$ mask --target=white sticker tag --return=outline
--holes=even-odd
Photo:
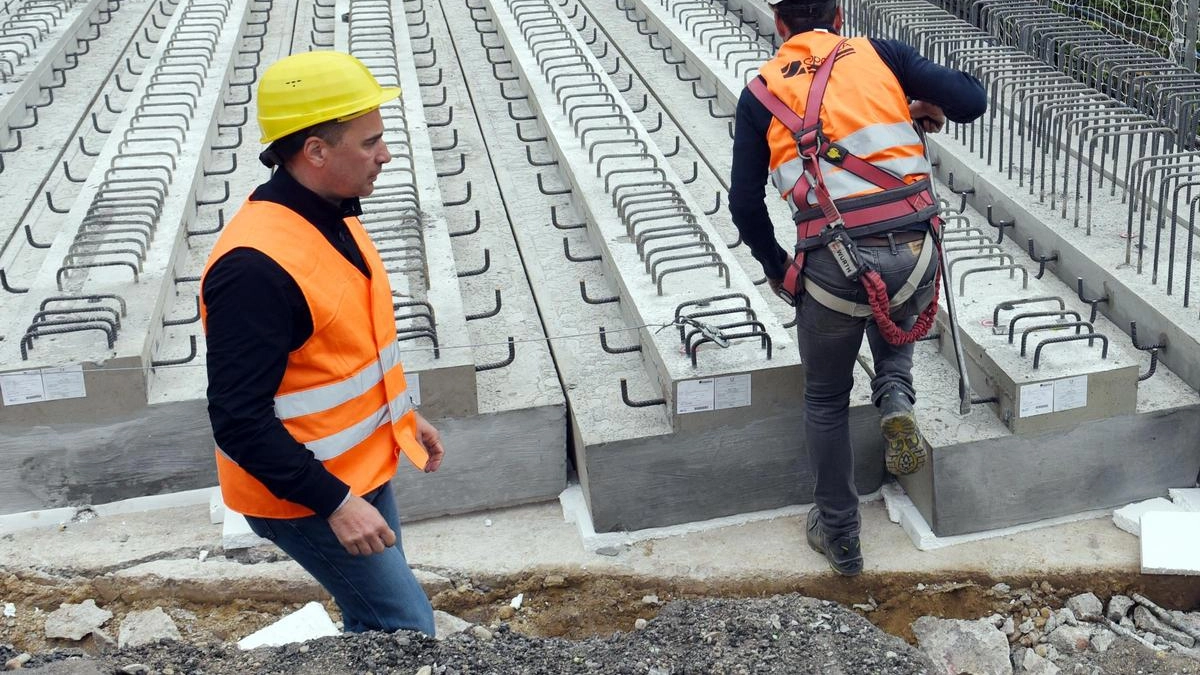
[[[57,400],[86,397],[86,391],[82,365],[73,365],[59,368],[48,368],[42,369],[41,374],[46,400]]]
[[[1054,412],[1086,407],[1087,403],[1088,375],[1082,375],[1054,381]]]
[[[1023,418],[1054,412],[1054,382],[1040,382],[1021,386],[1020,390],[1019,417]]]
[[[0,374],[0,392],[4,406],[11,406],[37,402],[45,400],[45,393],[40,371],[31,370]]]
[[[684,414],[714,410],[714,380],[710,378],[694,380],[685,380],[678,383],[676,391],[676,400],[677,414]]]
[[[747,373],[738,375],[715,377],[715,409],[719,410],[723,409],[748,406],[751,404],[751,375]]]
[[[405,373],[405,378],[407,387],[407,391],[412,403],[413,408],[421,405],[421,398],[420,377],[419,373]]]
[[[81,365],[69,366],[0,374],[0,396],[5,406],[9,406],[48,401],[86,397],[83,370]]]

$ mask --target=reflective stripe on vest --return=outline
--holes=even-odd
[[[331,409],[339,405],[364,394],[383,380],[384,374],[400,364],[400,352],[398,343],[393,342],[381,351],[378,359],[347,379],[313,389],[278,396],[274,399],[276,415],[281,419],[285,420]]]
[[[862,157],[886,151],[897,146],[919,145],[922,141],[910,123],[898,122],[891,124],[882,124],[866,127],[836,142],[849,153]],[[823,175],[832,198],[836,200],[855,195],[871,189],[872,185],[824,160],[820,160]],[[899,178],[912,174],[928,174],[931,168],[923,154],[915,157],[906,157],[870,162],[875,166],[888,171]],[[800,178],[803,172],[803,160],[797,156],[777,167],[771,172],[772,183],[781,194],[789,192]],[[816,201],[810,190],[809,203],[814,205]]]
[[[406,390],[366,418],[347,428],[330,436],[305,442],[306,446],[320,462],[332,459],[355,447],[369,438],[378,428],[395,420],[397,421],[414,409]]]

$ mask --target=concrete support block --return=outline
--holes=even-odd
[[[1159,497],[1130,504],[1124,507],[1114,510],[1113,515],[1114,524],[1119,528],[1136,536],[1141,536],[1141,521],[1146,514],[1154,512],[1170,512],[1183,510],[1178,506],[1164,498]]]
[[[1200,575],[1200,537],[1195,536],[1200,530],[1200,512],[1175,512],[1157,511],[1146,513],[1141,520],[1141,572],[1147,574]]]
[[[1193,405],[1162,411],[1109,418],[1068,429],[1023,436],[989,439],[934,448],[928,468],[899,480],[937,536],[947,536],[1016,525],[1096,509],[1109,508],[1162,494],[1170,487],[1191,486],[1200,465],[1194,442],[1200,435],[1200,406]]]

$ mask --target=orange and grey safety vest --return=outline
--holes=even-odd
[[[916,202],[922,208],[903,214],[876,208],[883,200],[892,203],[927,191],[930,169],[920,137],[913,127],[906,96],[894,74],[865,37],[845,40],[835,58],[837,76],[827,80],[823,98],[828,104],[820,108],[818,131],[822,139],[832,144],[819,159],[825,186],[844,217],[848,229],[863,227],[852,236],[863,236],[926,220],[937,211],[931,200]],[[796,35],[783,44],[775,57],[759,70],[766,89],[791,110],[804,117],[810,89],[819,67],[843,38],[821,29]],[[799,154],[798,136],[776,117],[769,126],[767,138],[771,151],[770,166],[772,183],[791,206],[797,225],[822,219],[814,188],[804,179],[805,165]],[[901,180],[907,187],[892,189],[886,197],[878,195],[884,188],[840,166],[838,153],[848,153]],[[814,247],[817,243],[802,229],[797,246],[802,250]]]
[[[401,450],[420,467],[428,456],[416,437],[416,421],[400,360],[390,286],[381,259],[357,217],[344,220],[371,274],[369,279],[332,246],[316,228],[291,209],[269,201],[247,201],[228,224],[212,250],[203,275],[226,253],[236,248],[256,249],[273,260],[295,281],[304,296],[312,318],[313,332],[306,342],[289,354],[284,374],[274,399],[275,413],[289,433],[359,496],[387,482],[394,475]],[[236,512],[265,518],[290,518],[314,515],[310,508],[277,497],[217,447],[215,456],[224,503]],[[201,314],[207,329],[207,309],[202,301]]]

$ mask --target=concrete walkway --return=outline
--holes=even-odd
[[[584,571],[601,574],[629,575],[674,582],[780,580],[832,574],[823,558],[812,552],[804,542],[803,516],[793,515],[610,547],[603,554],[587,551],[575,524],[567,522],[557,501],[417,522],[403,527],[404,544],[413,567],[475,579],[549,570]],[[109,574],[128,591],[130,582],[160,584],[205,593],[215,588],[262,597],[279,592],[307,595],[313,585],[293,562],[248,565],[225,560],[220,554],[221,526],[212,524],[205,504],[95,517],[84,522],[53,523],[0,536],[0,569],[12,572],[37,570],[90,577]],[[867,574],[912,573],[934,577],[950,573],[986,574],[996,578],[1098,572],[1138,574],[1139,540],[1114,526],[1110,517],[1085,520],[927,551],[918,551],[900,526],[890,523],[882,500],[863,505],[863,545]]]

